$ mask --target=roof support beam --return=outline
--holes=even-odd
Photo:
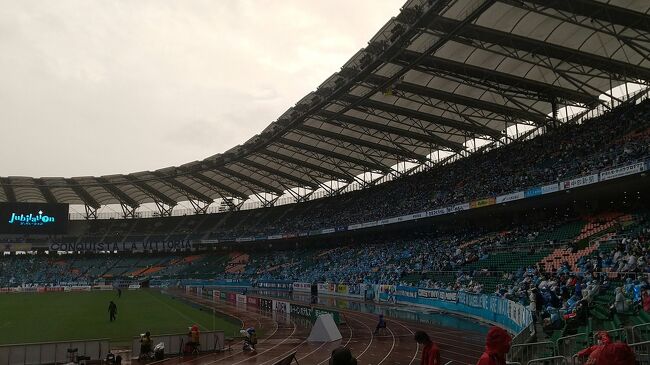
[[[317,114],[325,118],[335,120],[343,123],[355,125],[409,138],[428,143],[434,145],[448,148],[455,151],[463,150],[463,145],[452,141],[445,140],[444,138],[434,135],[425,134],[374,122],[344,114],[337,114],[333,112],[325,110],[321,110]]]
[[[244,200],[248,200],[249,196],[245,193],[224,184],[199,172],[194,172],[187,176],[206,184],[213,189],[217,190],[217,189],[225,192],[232,195],[232,197],[236,197],[236,198]]]
[[[500,138],[502,136],[500,132],[490,128],[476,124],[470,124],[426,113],[416,110],[370,99],[364,99],[359,105],[380,110],[427,122],[431,124],[444,126],[471,133],[491,136]],[[355,102],[360,98],[349,94],[342,98],[342,99],[348,102]]]
[[[469,97],[416,84],[402,81],[391,87],[397,90],[438,100],[467,106],[473,108],[484,110],[503,115],[517,117],[526,120],[537,122],[538,124],[543,123],[547,120],[545,115],[507,106]],[[386,83],[388,78],[374,74],[363,80],[376,85]]]
[[[325,149],[289,139],[284,137],[278,138],[278,143],[286,144],[293,147],[316,153],[343,161],[346,161],[358,166],[362,166],[370,170],[374,170],[381,171],[387,174],[390,170],[389,168],[383,165],[349,156],[344,155],[336,152]]]
[[[166,183],[170,185],[174,188],[185,192],[188,199],[195,199],[208,204],[210,204],[215,201],[210,197],[198,191],[179,181],[172,177],[165,176],[165,174],[157,171],[153,171],[150,173],[158,177],[159,177],[161,182]]]
[[[605,22],[650,32],[650,16],[635,11],[612,5],[603,2],[590,0],[573,0],[569,1],[563,0],[525,0],[525,2],[532,3],[559,10],[569,12],[589,18],[601,20]],[[510,4],[510,1],[503,1]]]
[[[105,178],[101,177],[94,178],[99,182],[101,186],[109,192],[117,199],[123,204],[133,209],[139,208],[140,204],[121,190],[117,188],[115,184],[110,182]]]
[[[261,171],[265,171],[273,175],[276,175],[285,179],[302,185],[301,187],[307,186],[314,190],[318,189],[319,186],[312,181],[305,180],[301,178],[279,170],[270,167],[253,161],[248,158],[244,158],[238,162],[253,167]]]
[[[496,30],[491,28],[467,24],[456,35],[473,40],[477,40],[553,58],[563,61],[579,64],[604,71],[610,74],[620,74],[641,79],[650,80],[650,70],[642,67],[574,49],[506,32]],[[436,17],[429,27],[430,29],[443,32],[448,32],[457,27],[460,22],[452,19],[441,17]],[[573,0],[549,1],[543,0],[545,7],[549,3],[558,4],[562,3],[564,7],[570,8],[581,0]],[[650,17],[645,20],[650,22]]]
[[[169,207],[173,207],[177,205],[177,202],[169,197],[158,190],[152,187],[147,183],[139,180],[137,177],[130,175],[124,175],[125,178],[152,198],[157,203],[159,202],[168,205]],[[161,214],[163,213],[161,210]]]
[[[328,169],[299,159],[275,152],[266,149],[258,151],[258,152],[273,158],[291,163],[292,164],[306,168],[310,170],[318,172],[326,176],[336,179],[344,181],[350,183],[354,181],[353,177],[344,173],[333,170]]]
[[[0,182],[2,185],[7,201],[8,202],[15,202],[17,201],[16,197],[15,192],[8,178],[0,178]]]
[[[238,178],[240,180],[245,181],[259,187],[263,188],[265,191],[273,193],[277,195],[283,195],[283,190],[280,189],[273,186],[257,180],[249,176],[232,170],[232,169],[223,166],[219,167],[219,171],[231,176]]]
[[[426,73],[428,68],[445,73],[464,75],[480,80],[487,80],[504,85],[520,88],[529,91],[533,91],[539,94],[539,99],[549,100],[553,97],[575,101],[584,104],[592,106],[598,104],[598,98],[592,95],[586,94],[570,89],[497,71],[472,65],[432,56],[426,56],[422,61],[420,65]],[[402,53],[400,58],[396,63],[404,65],[409,63],[411,59],[416,58],[422,54],[407,50]]]
[[[100,208],[101,204],[80,184],[76,181],[72,179],[65,179],[66,182],[70,187],[79,197],[83,201],[85,205],[91,207],[96,210]]]
[[[347,135],[337,133],[306,125],[299,125],[297,128],[306,132],[317,135],[336,140],[341,141],[355,145],[366,147],[375,150],[391,154],[392,155],[404,157],[422,162],[426,161],[425,157],[411,151],[390,146],[387,146],[358,138],[351,137]]]
[[[47,203],[54,204],[58,203],[57,199],[55,197],[47,186],[42,178],[38,178],[40,179],[35,179],[36,186],[47,202]]]

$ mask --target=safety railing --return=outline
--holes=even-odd
[[[516,344],[512,345],[508,355],[508,361],[514,362],[525,363],[533,359],[538,358],[541,356],[555,356],[555,344],[550,341],[543,341],[534,343]]]
[[[639,365],[650,365],[650,341],[643,341],[645,342],[634,343],[629,345],[634,352]]]
[[[552,357],[547,357],[535,359],[528,361],[527,365],[570,365],[566,358],[562,356],[550,356]]]
[[[151,336],[153,346],[159,343],[164,343],[165,354],[179,354],[183,353],[184,347],[189,334],[185,333],[183,334],[177,334],[159,335]],[[200,333],[198,351],[202,352],[217,351],[223,350],[225,345],[225,337],[223,331],[206,331]],[[134,337],[132,341],[132,354],[135,358],[140,355],[140,337]]]
[[[91,340],[33,343],[4,345],[0,346],[0,365],[50,364],[65,363],[69,362],[70,353],[75,353],[79,357],[87,357],[91,361],[97,361],[102,360],[110,350],[109,339],[93,339]],[[75,349],[77,351],[68,351]]]
[[[637,343],[643,342],[646,341],[650,341],[650,323],[644,323],[646,324],[641,324],[633,326],[631,329],[631,336],[632,342]]]
[[[620,329],[617,329],[605,331],[610,337],[613,343],[614,342],[628,342],[628,336],[627,329],[623,328],[618,328]],[[597,333],[593,335],[593,344],[597,344],[598,342],[598,333]],[[603,331],[598,331],[601,332]]]
[[[533,333],[535,329],[535,323],[531,322],[529,325],[522,329],[519,333],[514,336],[512,340],[511,345],[520,345],[525,344],[530,340]]]
[[[571,365],[584,365],[586,362],[587,358],[585,357],[578,357],[578,354],[574,354],[571,358]]]
[[[566,356],[570,356],[574,354],[581,349],[589,345],[589,338],[586,333],[580,333],[574,335],[562,337],[557,340],[557,355]]]

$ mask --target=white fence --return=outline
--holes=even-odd
[[[68,349],[77,349],[76,356],[87,356],[92,361],[102,360],[110,350],[109,339],[96,339],[94,340],[74,341],[52,342],[22,344],[4,345],[0,346],[0,365],[21,365],[44,364],[59,364],[68,362]]]

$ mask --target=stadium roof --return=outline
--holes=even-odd
[[[336,73],[260,133],[241,145],[203,160],[154,171],[96,177],[1,177],[0,201],[84,204],[91,211],[107,204],[121,204],[127,214],[145,203],[156,203],[164,215],[180,201],[190,201],[198,212],[217,198],[245,200],[252,195],[279,196],[298,186],[312,192],[331,181],[354,182],[360,174],[370,172],[388,174],[394,165],[402,161],[426,163],[431,153],[438,150],[460,153],[471,138],[498,140],[506,138],[505,129],[515,124],[544,125],[552,121],[553,111],[566,105],[592,108],[604,102],[598,97],[616,86],[627,82],[646,83],[650,78],[650,2],[646,0],[527,0],[459,0],[455,1],[413,0],[406,3],[398,16],[392,19]]]

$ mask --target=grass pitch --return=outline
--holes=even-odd
[[[241,325],[236,319],[205,309],[201,310],[180,300],[153,290],[139,290],[135,291],[123,290],[122,297],[118,299],[116,291],[90,292],[4,294],[0,296],[0,344],[10,344],[104,338],[110,338],[113,343],[126,344],[134,337],[148,330],[153,334],[185,333],[192,324],[198,324],[201,330],[223,330],[227,337],[238,331]],[[116,321],[109,322],[108,306],[111,299],[115,302],[118,309]]]

